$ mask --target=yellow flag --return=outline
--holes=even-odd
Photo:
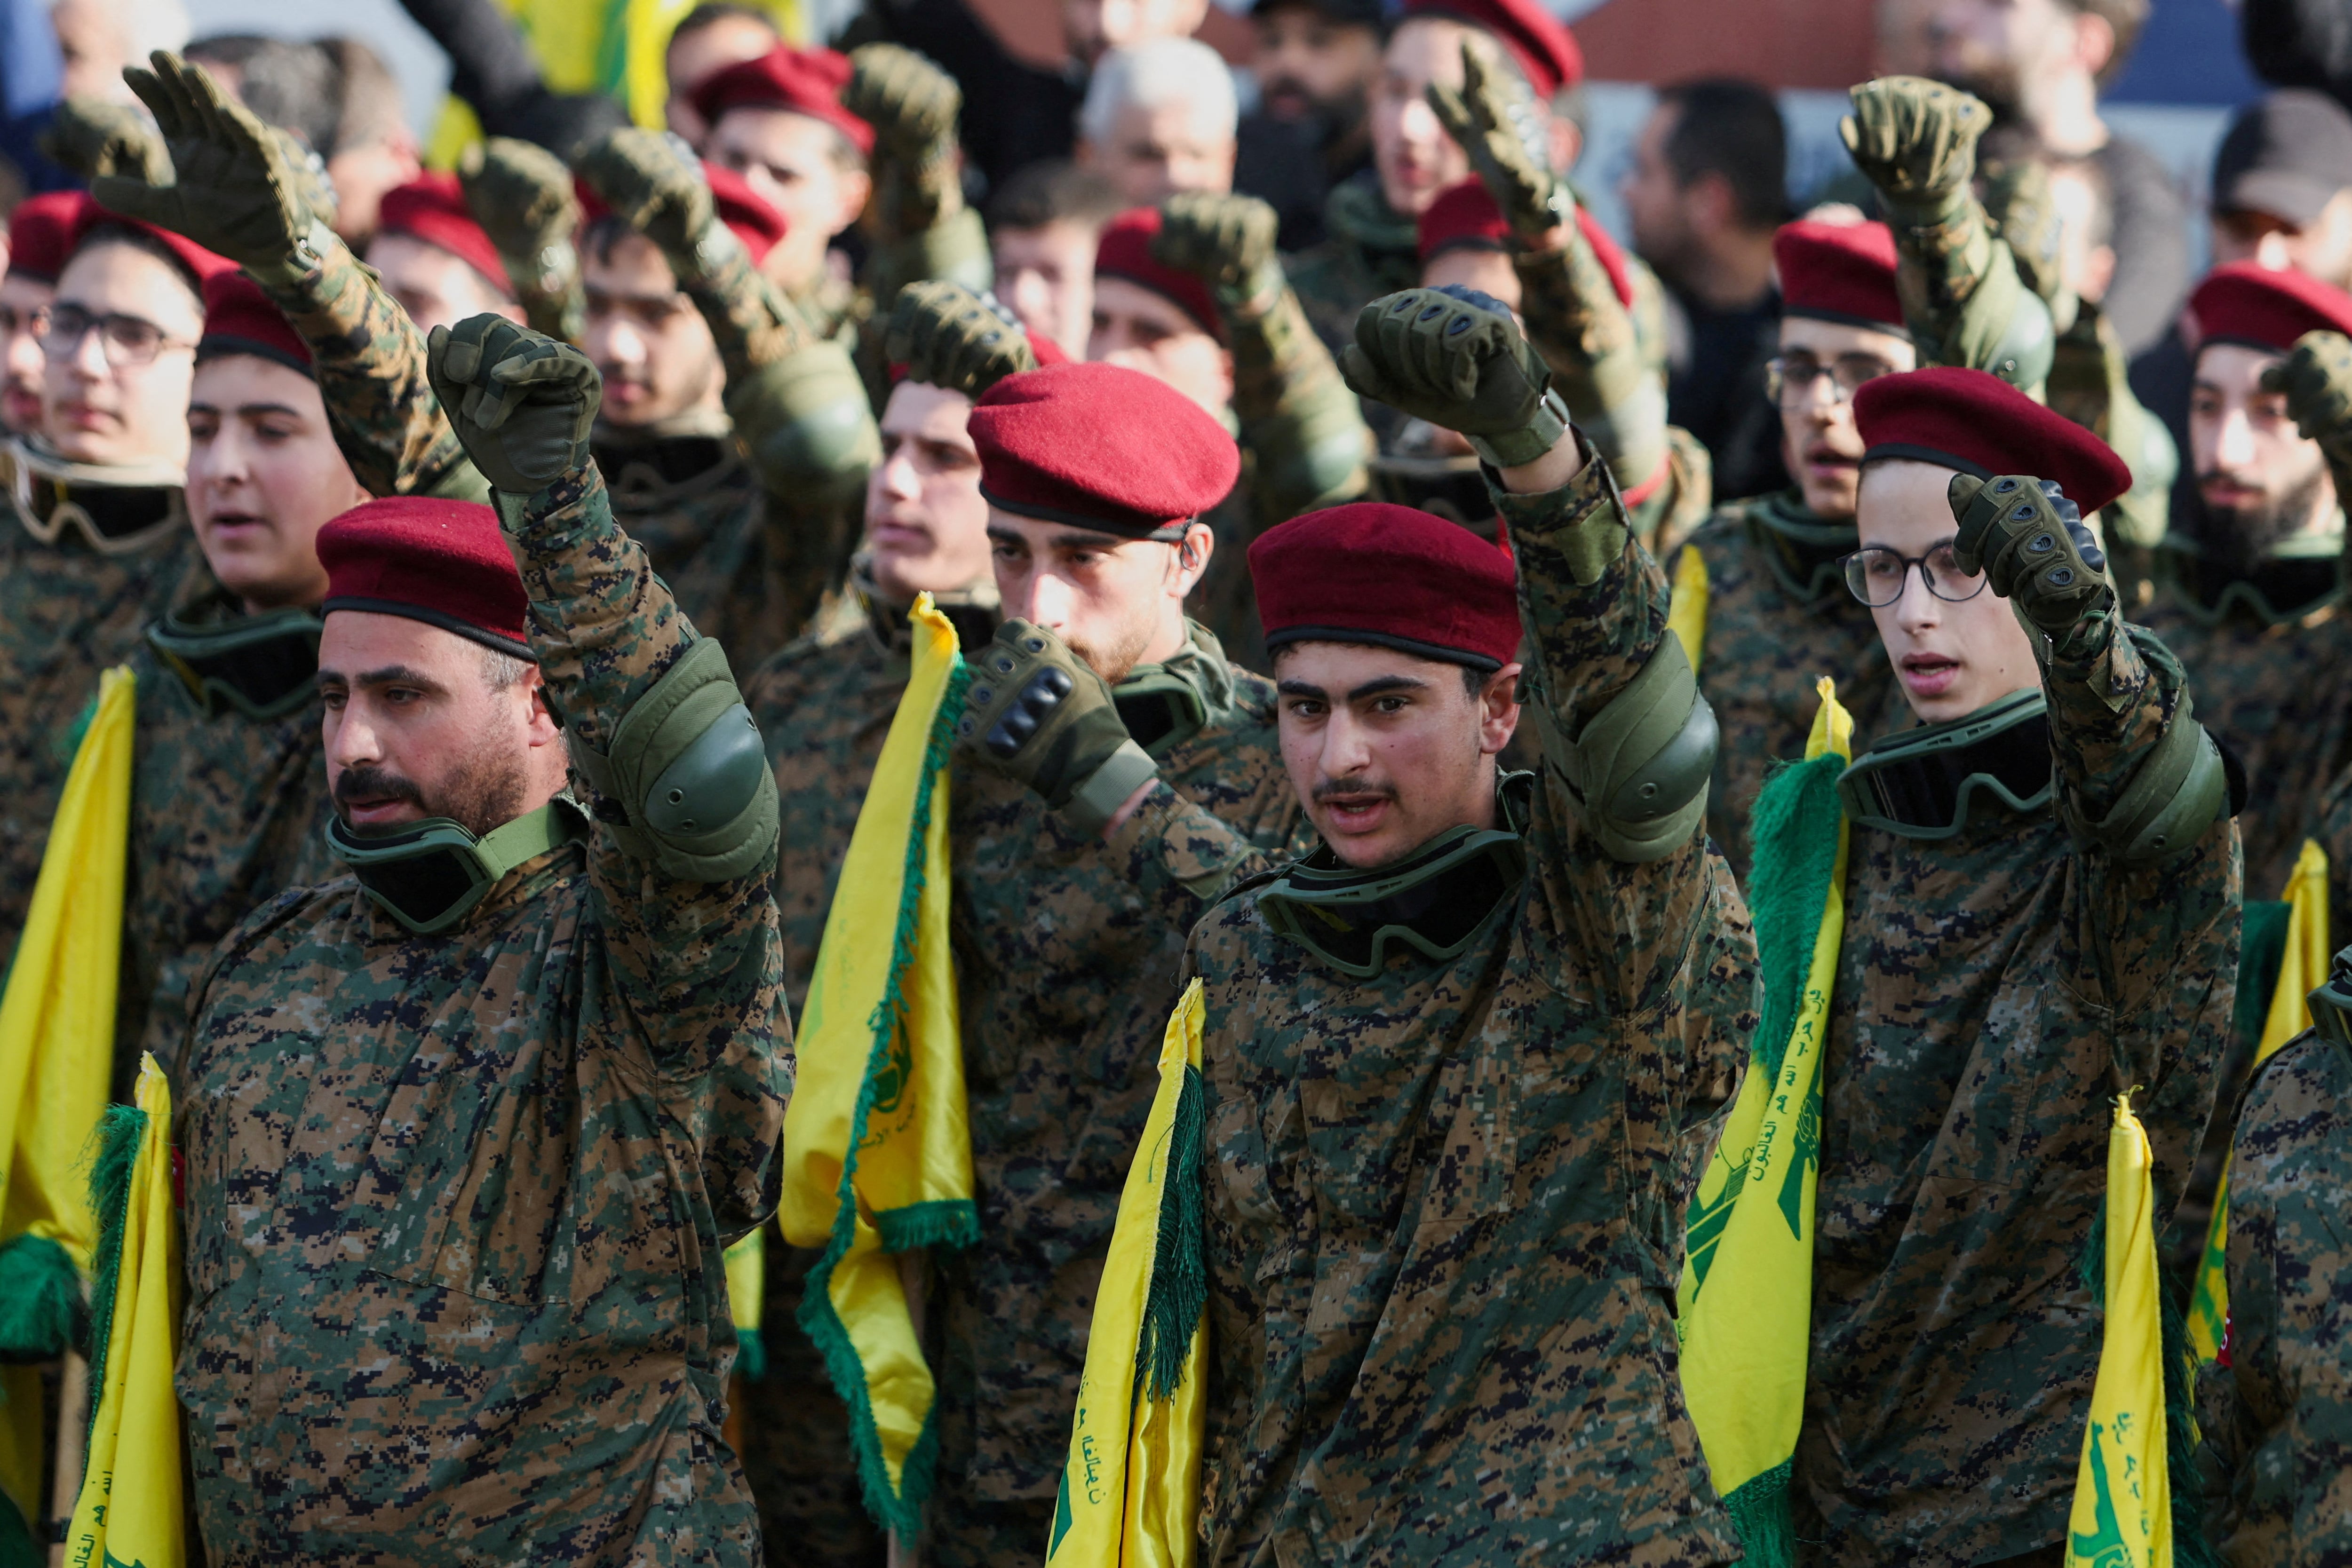
[[[765,1352],[763,1340],[765,1234],[764,1225],[728,1247],[723,1256],[732,1322],[737,1334],[739,1356],[738,1369],[746,1378],[757,1380],[765,1375]]]
[[[2327,981],[2334,950],[2329,925],[2328,859],[2316,841],[2305,841],[2283,896],[2290,907],[2284,955],[2252,1065],[2257,1069],[2289,1040],[2312,1025],[2308,994]],[[2213,1202],[2188,1319],[2189,1343],[2200,1362],[2219,1361],[2227,1344],[2229,1301],[2226,1270],[2227,1259],[2230,1166],[2226,1158]]]
[[[95,1183],[99,1204],[108,1209],[94,1301],[93,1413],[89,1432],[88,1462],[66,1542],[70,1563],[138,1568],[182,1568],[187,1561],[184,1528],[180,1411],[173,1383],[177,1347],[181,1269],[170,1155],[171,1104],[167,1079],[151,1055],[142,1058],[132,1113],[112,1112]]]
[[[1206,1090],[1202,1079],[1203,994],[1196,977],[1180,998],[1164,1032],[1158,1089],[1121,1199],[1098,1291],[1067,1456],[1048,1544],[1048,1568],[1192,1568],[1196,1553],[1201,1469],[1205,1429],[1204,1369],[1206,1264],[1202,1230]]]
[[[1704,559],[1696,547],[1685,545],[1676,559],[1672,586],[1667,628],[1678,636],[1694,672],[1700,667],[1708,620],[1712,590]]]
[[[910,677],[881,753],[843,866],[796,1038],[798,1081],[785,1117],[780,1224],[789,1242],[825,1249],[810,1275],[800,1316],[849,1408],[863,1490],[876,1519],[913,1539],[936,1448],[931,1424],[935,1395],[895,1254],[933,1245],[969,1246],[978,1236],[956,987],[950,941],[949,753],[969,677],[951,626],[924,594],[910,613],[914,641]]]
[[[2173,1561],[2163,1362],[2149,1144],[2126,1096],[2117,1096],[2110,1136],[2105,1206],[2104,1318],[2103,1340],[2068,1532],[2067,1568],[2170,1568]]]
[[[1824,678],[1804,763],[1773,778],[1755,815],[1756,856],[1750,888],[1766,978],[1766,999],[1751,1063],[1689,1211],[1685,1261],[1678,1294],[1680,1367],[1686,1399],[1714,1482],[1742,1537],[1748,1563],[1771,1568],[1794,1563],[1794,1536],[1787,1490],[1803,1411],[1822,1118],[1822,1071],[1832,990],[1841,943],[1849,829],[1834,793],[1837,776],[1851,760],[1853,721]]]

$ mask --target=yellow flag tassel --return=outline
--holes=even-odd
[[[2152,1156],[2145,1132],[2124,1094],[2116,1099],[2110,1136],[2105,1203],[2104,1315],[2103,1341],[2068,1533],[2067,1568],[2172,1568],[2174,1557],[2161,1311],[2155,1241]]]

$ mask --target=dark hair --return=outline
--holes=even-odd
[[[317,44],[334,68],[339,112],[331,147],[319,149],[323,156],[374,146],[404,135],[408,128],[400,85],[379,54],[364,42],[352,37],[327,37]]]
[[[665,46],[665,51],[677,41],[721,22],[739,19],[756,23],[781,40],[782,35],[773,15],[756,6],[735,0],[706,0],[689,10],[674,27]]]
[[[324,157],[334,152],[342,109],[341,74],[328,51],[319,45],[233,34],[189,47],[188,57],[201,64],[215,65],[237,74],[236,97],[261,121],[291,132]]]
[[[2125,71],[2150,15],[2151,0],[2057,0],[2060,5],[2078,15],[2090,14],[2106,22],[2114,37],[2114,47],[2109,59],[2095,78],[2096,85],[2104,89]]]
[[[1666,87],[1659,92],[1660,103],[1678,111],[1664,147],[1664,157],[1678,183],[1685,187],[1708,173],[1721,177],[1732,193],[1738,220],[1748,228],[1776,229],[1788,217],[1786,131],[1778,104],[1769,89],[1741,78],[1712,78]]]
[[[204,315],[202,280],[190,267],[163,242],[147,232],[121,222],[101,221],[89,227],[79,236],[68,257],[68,262],[103,244],[119,244],[142,251],[164,263],[173,276],[188,289],[198,316]]]
[[[1063,161],[1037,161],[1020,167],[991,197],[985,214],[988,228],[1035,229],[1057,221],[1076,222],[1097,228],[1106,224],[1126,206],[1114,187],[1099,174]]]

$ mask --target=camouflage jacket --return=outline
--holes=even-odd
[[[1654,864],[1620,864],[1597,848],[1557,772],[1507,780],[1504,802],[1523,811],[1528,873],[1460,956],[1442,964],[1393,957],[1377,980],[1353,981],[1272,931],[1248,885],[1200,922],[1186,956],[1206,989],[1209,1423],[1201,1531],[1209,1564],[1512,1563],[1725,1563],[1738,1554],[1679,1396],[1673,1308],[1691,1164],[1688,1144],[1731,1097],[1754,1022],[1754,944],[1729,874],[1701,835]],[[1667,590],[1659,569],[1634,540],[1591,587],[1577,586],[1559,545],[1564,531],[1615,502],[1601,464],[1557,493],[1500,498],[1517,550],[1530,663],[1528,693],[1571,733],[1639,673],[1664,634]]]
[[[1855,525],[1818,518],[1793,491],[1727,504],[1692,537],[1688,546],[1705,565],[1709,591],[1703,644],[1687,650],[1721,730],[1708,806],[1709,830],[1717,848],[1743,876],[1749,858],[1748,819],[1770,766],[1801,758],[1818,702],[1813,683],[1827,675],[1865,737],[1894,716],[1903,705],[1873,618],[1845,586],[1839,558],[1855,549]]]
[[[1958,1565],[1991,1562],[2060,1540],[2065,1529],[2100,1343],[2100,1317],[2078,1272],[2103,1195],[2113,1096],[2129,1090],[2154,1151],[2160,1233],[2214,1103],[2214,1072],[2229,1038],[2237,960],[2239,873],[2235,826],[2222,821],[2170,859],[2134,866],[2074,843],[2053,810],[2021,818],[1982,806],[1957,836],[1928,841],[1854,825],[1825,1065],[1807,1407],[1794,1469],[1800,1537],[1822,1542],[1822,1563]],[[2056,787],[2067,809],[2103,821],[2179,709],[2185,684],[2179,665],[2154,639],[2113,621],[2089,634],[2087,659],[2053,659],[2043,670]]]
[[[1022,784],[961,761],[952,786],[953,915],[981,1241],[968,1251],[940,1256],[929,1331],[939,1386],[940,1462],[933,1515],[973,1502],[1053,1499],[1062,1472],[1096,1289],[1129,1163],[1156,1088],[1158,1054],[1188,932],[1204,900],[1228,881],[1305,843],[1303,819],[1278,759],[1271,684],[1228,665],[1213,637],[1195,625],[1189,646],[1164,665],[1140,668],[1118,689],[1131,730],[1161,764],[1161,782],[1108,842],[1076,836]],[[1201,719],[1154,737],[1135,706],[1145,694],[1179,688],[1200,703]]]
[[[1420,273],[1415,220],[1397,214],[1386,204],[1374,172],[1368,169],[1334,188],[1326,202],[1326,239],[1286,261],[1285,271],[1312,329],[1334,356],[1353,340],[1357,319],[1363,307],[1379,297],[1416,286]],[[1384,451],[1391,447],[1405,418],[1389,406],[1368,399],[1360,402],[1362,415]]]
[[[2322,1568],[2352,1561],[2352,1250],[2346,1246],[2345,1196],[2352,1173],[2352,1050],[2308,1030],[2283,1047],[2259,1071],[2238,1118],[2232,1166],[2228,1265],[2231,1314],[2228,1367],[2206,1370],[2222,1384],[2226,1416],[2208,1427],[2209,1439],[2228,1471],[2228,1490],[2213,1536],[2231,1568]]]
[[[279,896],[233,933],[198,984],[191,1040],[175,1072],[190,1290],[176,1385],[189,1421],[196,1511],[212,1561],[515,1562],[557,1557],[654,1563],[758,1560],[752,1509],[721,1431],[734,1342],[719,1249],[758,1218],[791,1079],[769,869],[732,883],[680,883],[623,853],[605,831],[578,817],[578,836],[516,869],[449,933],[412,936],[347,880]],[[532,639],[575,742],[595,747],[694,638],[641,552],[612,526],[600,478],[588,468],[530,497],[500,497],[532,605]]]

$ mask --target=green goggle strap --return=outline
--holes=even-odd
[[[2337,535],[2310,541],[2293,541],[2270,558],[2270,562],[2332,559],[2336,567],[2334,588],[2305,601],[2281,609],[2257,583],[2241,579],[2228,581],[2210,606],[2189,590],[2179,563],[2197,560],[2200,552],[2179,536],[2168,536],[2157,550],[2157,576],[2175,587],[2179,605],[2193,622],[2207,628],[2221,623],[2235,609],[2243,608],[2267,627],[2295,622],[2331,604],[2341,602],[2346,595],[2346,576],[2342,562],[2343,539]]]
[[[1328,871],[1296,864],[1257,895],[1260,912],[1276,933],[1296,942],[1339,972],[1362,980],[1380,975],[1394,945],[1405,944],[1433,961],[1449,961],[1466,948],[1486,920],[1470,921],[1459,937],[1441,944],[1404,922],[1384,922],[1372,932],[1366,959],[1346,958],[1327,944],[1329,937],[1361,927],[1343,918],[1342,911],[1360,910],[1400,895],[1483,859],[1493,862],[1507,894],[1525,877],[1525,843],[1517,832],[1465,827],[1452,829],[1403,865],[1372,873]]]
[[[180,677],[202,712],[210,718],[229,708],[255,721],[268,722],[300,710],[315,694],[315,670],[321,619],[310,611],[286,609],[240,618],[224,626],[192,626],[168,616],[147,630],[146,640],[158,657]],[[251,694],[208,668],[282,642],[287,666],[306,662],[311,672],[282,692],[262,697]]]
[[[458,923],[510,870],[578,836],[577,810],[561,797],[479,837],[449,818],[429,818],[379,839],[352,835],[339,816],[331,818],[326,834],[330,849],[349,865],[370,897],[406,928],[420,935],[435,935]],[[405,908],[398,900],[402,883],[415,890],[431,879],[441,883],[438,909]],[[440,867],[427,864],[438,856]],[[412,874],[395,876],[395,868]]]

